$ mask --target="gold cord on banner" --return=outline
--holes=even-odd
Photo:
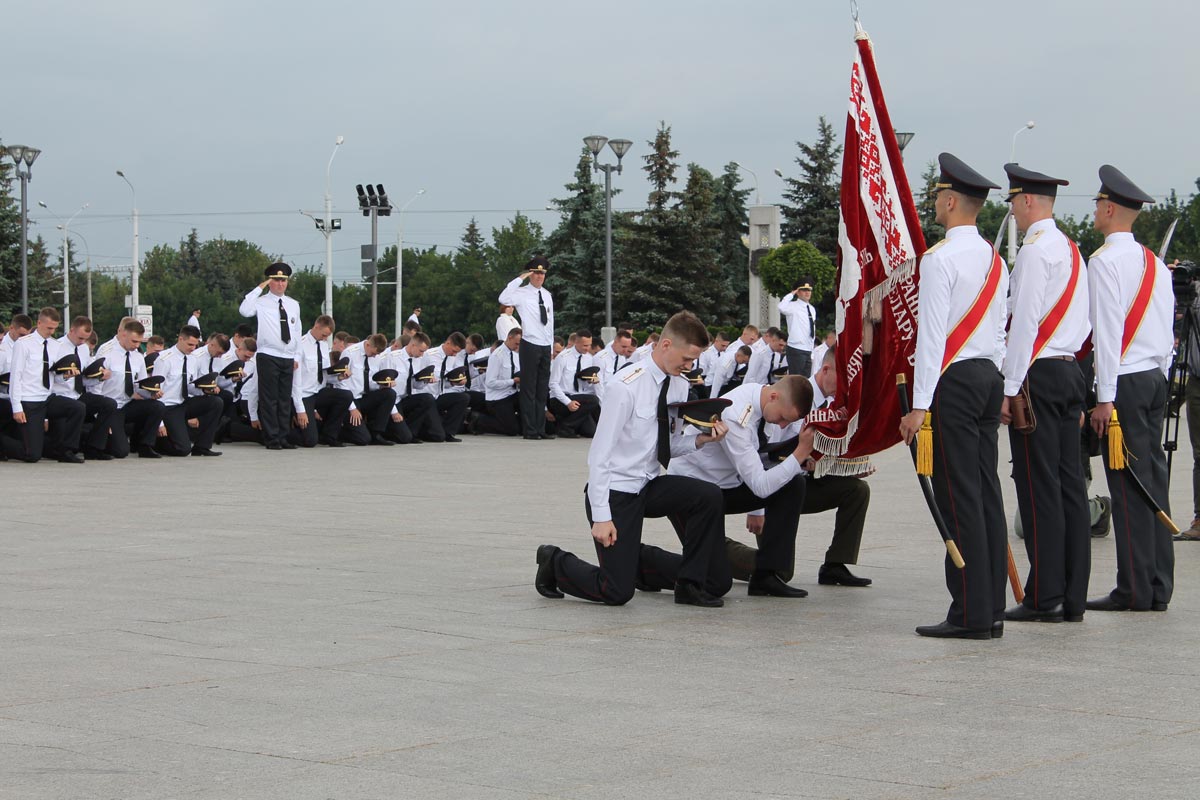
[[[1108,455],[1110,468],[1114,470],[1124,469],[1127,465],[1122,432],[1116,409],[1113,408],[1107,436],[1108,442]]]
[[[917,434],[917,459],[916,470],[919,475],[929,476],[933,475],[933,434],[931,424],[932,413],[926,410],[923,422]]]

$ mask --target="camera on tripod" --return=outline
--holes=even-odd
[[[1197,296],[1197,281],[1200,281],[1200,268],[1191,260],[1179,262],[1171,268],[1172,285],[1177,308],[1190,306],[1195,300]]]

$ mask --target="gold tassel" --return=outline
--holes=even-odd
[[[933,475],[933,433],[931,425],[932,413],[926,410],[924,420],[917,434],[917,461],[916,470],[919,475],[929,476]]]
[[[1107,435],[1109,465],[1112,470],[1126,469],[1126,457],[1124,449],[1123,436],[1116,409],[1114,407]]]

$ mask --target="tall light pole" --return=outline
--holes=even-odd
[[[903,162],[903,157],[904,151],[915,135],[913,132],[906,132],[894,131]]]
[[[89,319],[93,319],[92,288],[92,270],[90,262],[90,245],[85,236],[76,231],[73,233],[83,241],[85,249],[87,298],[87,315]]]
[[[402,269],[403,247],[403,215],[408,206],[426,192],[425,188],[421,188],[401,208],[398,213],[399,221],[397,244],[396,282],[395,335],[396,339],[401,336],[404,318],[402,314]]]
[[[131,287],[131,306],[130,313],[136,316],[139,299],[140,252],[138,226],[139,221],[136,200],[136,193],[133,185],[121,170],[117,170],[116,174],[127,183],[131,191],[133,231],[132,254],[133,253]]]
[[[31,178],[31,169],[32,165],[40,153],[40,149],[21,145],[11,145],[5,148],[0,147],[0,156],[6,155],[13,160],[16,172],[21,184],[21,217],[20,221],[21,239],[22,313],[28,314],[29,309],[28,298],[28,266],[27,262],[28,250],[28,228],[27,185]],[[25,170],[20,169],[23,162],[25,166]]]
[[[89,207],[91,203],[86,203],[65,222],[43,201],[39,201],[38,205],[50,213],[60,224],[55,227],[63,232],[63,278],[64,282],[63,295],[63,319],[69,323],[71,318],[70,311],[70,274],[69,267],[70,263],[69,252],[69,226],[77,216]],[[90,317],[90,302],[89,304],[89,319]]]
[[[751,175],[754,181],[755,191],[755,205],[762,205],[761,200],[761,195],[759,189],[759,182],[756,173],[738,162],[734,161],[732,163],[736,168],[748,173]],[[775,171],[779,174],[779,169]]]
[[[1017,253],[1017,225],[1015,216],[1010,215],[1008,219],[1008,265],[1011,270],[1014,265]],[[1021,128],[1014,133],[1012,139],[1012,146],[1010,152],[1010,162],[1015,162],[1015,151],[1017,138],[1022,132],[1035,128],[1035,122],[1030,120]]]
[[[332,316],[333,302],[333,273],[332,236],[334,228],[331,218],[332,210],[331,179],[331,167],[339,147],[344,143],[344,136],[337,135],[333,151],[327,165],[324,212],[324,225],[322,231],[326,240],[326,265],[325,296],[324,313]]]
[[[624,139],[609,139],[603,136],[593,135],[583,139],[593,156],[593,171],[603,171],[605,175],[605,218],[606,224],[605,257],[606,298],[605,313],[605,326],[600,333],[605,342],[611,342],[615,337],[615,329],[612,322],[612,207],[611,202],[612,190],[611,177],[613,172],[622,173],[622,158],[632,146],[632,141]],[[606,143],[617,157],[616,165],[598,163],[598,158]]]

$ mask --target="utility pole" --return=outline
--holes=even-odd
[[[372,234],[371,249],[371,272],[372,290],[371,313],[371,333],[378,332],[378,216],[390,216],[392,208],[382,184],[370,185],[358,184],[356,188],[360,209],[364,216],[370,217]]]

